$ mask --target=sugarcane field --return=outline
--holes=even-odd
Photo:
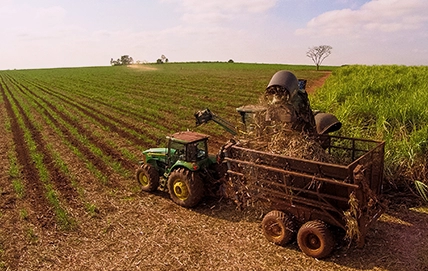
[[[225,62],[189,62],[185,63],[143,64],[97,67],[9,70],[0,70],[0,148],[0,270],[392,270],[428,270],[428,110],[428,70],[426,66],[366,65],[324,66],[319,70],[302,65],[229,63]]]

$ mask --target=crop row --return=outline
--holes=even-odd
[[[150,134],[158,138],[172,131],[193,128],[192,114],[196,111],[207,107],[229,119],[235,119],[235,108],[245,104],[256,103],[275,70],[263,72],[258,71],[238,72],[232,75],[229,71],[217,71],[213,72],[204,70],[173,70],[145,71],[137,71],[123,67],[107,67],[109,68],[65,69],[62,74],[48,70],[44,72],[20,73],[19,81],[26,80],[41,87],[59,93],[71,101],[77,101],[107,114],[111,116],[119,116],[130,125],[144,129],[151,129]],[[221,130],[214,127],[214,134],[219,135]]]
[[[7,123],[13,144],[8,154],[10,176],[18,200],[29,203],[26,212],[33,224],[49,227],[59,226],[65,228],[75,227],[79,214],[85,213],[92,215],[97,208],[95,199],[89,197],[90,191],[136,191],[137,186],[133,179],[133,173],[138,164],[141,151],[149,147],[160,145],[165,135],[180,130],[194,128],[193,113],[197,110],[207,107],[235,121],[235,108],[241,105],[256,102],[273,71],[269,69],[262,73],[256,70],[240,71],[233,77],[229,71],[218,69],[210,70],[184,69],[172,66],[168,70],[142,71],[118,67],[13,71],[0,71],[1,91],[7,114]],[[223,141],[227,136],[221,128],[211,124],[198,130],[218,137]]]
[[[114,130],[118,127],[104,121],[95,114],[83,107],[66,108],[67,100],[60,100],[49,92],[31,85],[24,85],[8,75],[1,76],[2,96],[7,112],[14,143],[15,149],[10,156],[10,164],[18,163],[17,167],[22,168],[22,177],[23,181],[20,185],[15,180],[16,194],[22,196],[26,202],[30,203],[30,210],[26,213],[35,214],[31,223],[48,227],[53,227],[55,223],[60,226],[66,228],[73,227],[75,220],[67,210],[84,207],[89,213],[93,207],[90,201],[84,198],[85,190],[85,180],[90,179],[87,175],[80,177],[81,167],[85,167],[93,175],[93,179],[99,179],[104,186],[117,187],[123,185],[117,180],[124,179],[130,179],[137,160],[135,152],[123,151],[129,157],[124,159],[117,142],[109,140],[105,133],[101,134],[99,129],[91,129],[101,124],[108,130]],[[76,165],[68,162],[70,155],[75,155],[80,163]],[[136,139],[124,134],[132,139]],[[44,219],[35,219],[40,217]]]

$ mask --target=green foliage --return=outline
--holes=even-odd
[[[38,235],[36,233],[33,228],[29,227],[26,231],[27,233],[27,237],[28,239],[31,244],[37,244],[37,243],[39,239]]]
[[[22,199],[24,197],[25,193],[25,186],[22,181],[18,180],[13,180],[12,183],[12,185],[18,198]]]
[[[96,205],[89,203],[85,203],[85,208],[87,212],[88,212],[91,217],[95,217],[99,211]]]
[[[22,180],[21,179],[21,170],[14,152],[13,151],[9,151],[8,155],[9,165],[9,175],[12,180],[12,185],[18,198],[22,199],[24,197],[25,193],[25,186]]]
[[[20,218],[24,220],[27,220],[28,218],[28,213],[26,209],[21,209],[19,213]]]
[[[130,65],[134,63],[134,62],[133,58],[128,55],[124,55],[119,59],[115,60],[112,58],[111,57],[110,64],[113,66],[126,65]]]
[[[44,95],[51,101],[63,112],[80,121],[85,113],[77,111],[75,106],[84,106],[88,105],[104,113],[101,117],[114,126],[133,134],[147,144],[140,147],[145,148],[159,144],[167,134],[181,130],[194,129],[193,112],[207,107],[232,121],[239,122],[239,117],[236,113],[236,108],[245,104],[257,103],[271,77],[276,71],[284,69],[294,71],[297,76],[313,81],[325,74],[315,72],[311,66],[303,66],[272,64],[253,64],[235,63],[231,65],[227,63],[168,63],[168,65],[158,65],[154,64],[138,65],[132,68],[123,66],[27,70],[23,71],[6,71],[19,81],[38,86],[50,91]],[[200,127],[201,131],[217,136],[225,134],[222,129],[213,124],[206,127]],[[137,134],[134,129],[129,129],[122,124],[112,120],[110,116],[117,116],[131,125],[135,125],[147,132]],[[64,98],[71,103],[67,104],[57,98]],[[92,118],[84,116],[85,122]],[[323,67],[328,70],[335,67]],[[41,91],[36,89],[37,93]]]
[[[424,66],[418,67],[392,66],[348,66],[335,70],[333,74],[317,92],[311,101],[312,107],[333,113],[342,121],[343,127],[340,134],[345,136],[371,138],[386,141],[386,153],[385,160],[387,177],[397,180],[400,176],[409,180],[422,179],[426,184],[428,176],[424,173],[426,168],[426,156],[428,144],[428,112],[427,108],[428,98],[428,67]]]

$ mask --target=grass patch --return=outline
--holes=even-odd
[[[22,209],[19,211],[19,215],[22,220],[27,220],[29,215],[28,214],[28,213],[26,209]]]
[[[343,127],[338,133],[345,136],[376,139],[386,141],[385,162],[385,168],[386,176],[392,185],[399,186],[398,180],[408,180],[407,186],[412,185],[415,180],[428,184],[428,174],[426,163],[428,147],[428,112],[425,107],[428,102],[428,67],[423,66],[418,67],[392,66],[349,66],[335,70],[332,75],[311,99],[312,107],[333,113],[342,121]]]
[[[13,180],[12,183],[12,185],[18,198],[22,199],[25,195],[25,186],[23,182],[19,180]]]

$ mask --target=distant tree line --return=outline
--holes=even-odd
[[[157,59],[156,63],[159,64],[167,63],[169,62],[168,58],[164,55],[160,55],[162,56],[158,59]]]
[[[113,58],[110,59],[110,65],[113,66],[130,65],[135,64],[139,65],[140,64],[145,64],[149,63],[149,62],[145,60],[141,61],[140,60],[134,61],[133,58],[128,55],[124,55],[122,56],[116,60]],[[157,64],[162,64],[167,63],[170,61],[169,60],[166,56],[162,54],[156,61]],[[234,59],[230,59],[226,62],[229,63],[234,63]],[[207,62],[208,63],[212,61],[202,61],[201,63]]]
[[[116,60],[115,60],[112,58],[111,57],[110,63],[112,66],[125,65],[130,65],[134,63],[134,62],[133,58],[128,55],[124,55],[122,56]]]
[[[115,66],[125,65],[138,64],[145,64],[149,62],[145,61],[141,61],[137,60],[138,61],[134,62],[133,58],[128,55],[124,55],[122,56],[116,60],[113,59],[115,58],[111,58],[110,63],[110,65]],[[169,61],[169,60],[165,55],[161,55],[161,57],[155,62],[158,64],[168,63]]]

